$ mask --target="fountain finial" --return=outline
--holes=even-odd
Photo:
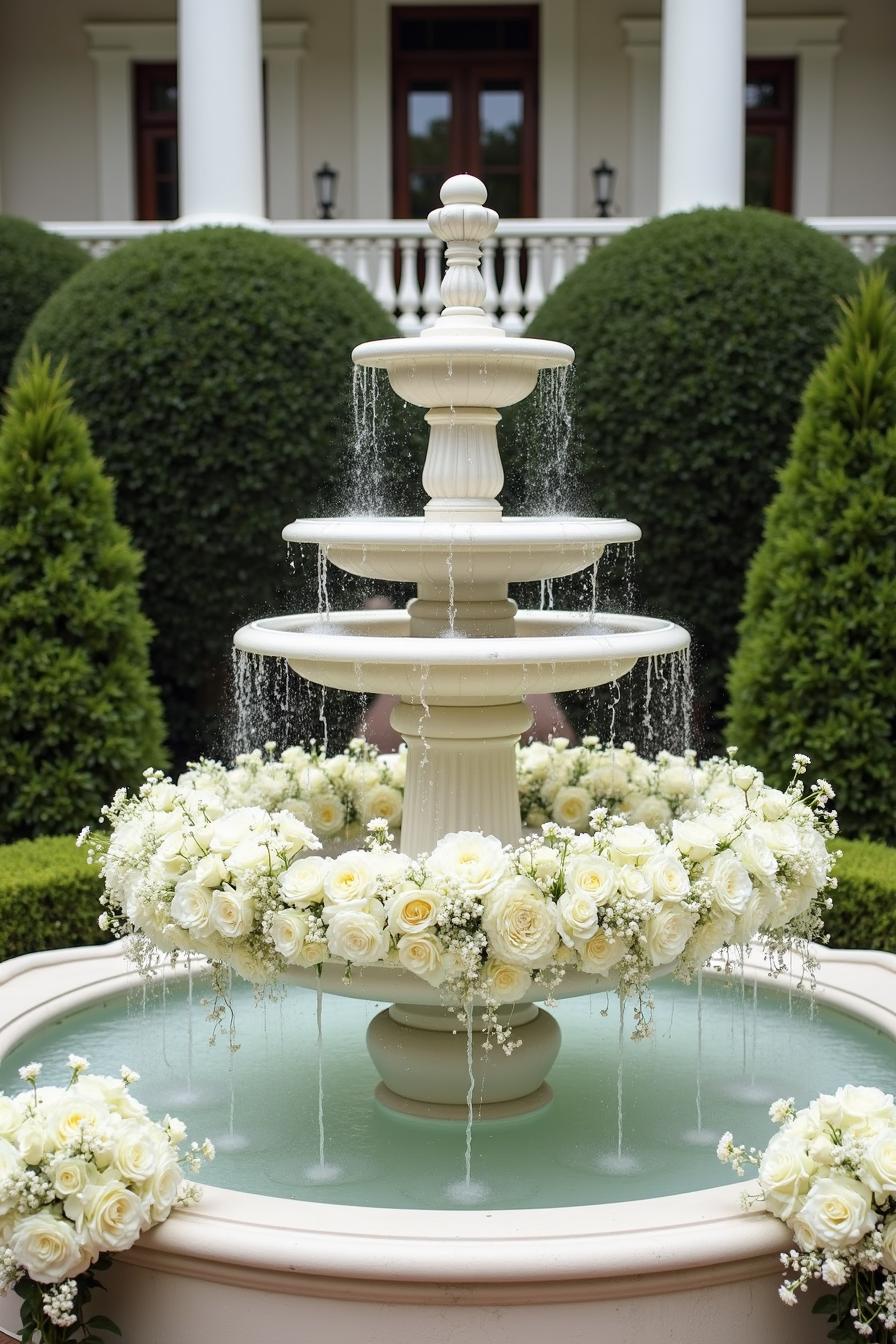
[[[481,242],[495,233],[499,218],[496,212],[484,205],[487,195],[486,187],[479,179],[467,174],[459,174],[446,180],[439,192],[443,205],[428,214],[428,225],[433,234],[446,243],[446,271],[440,291],[445,309],[431,331],[444,330],[445,326],[494,327],[482,306],[486,293],[485,284],[480,270]]]

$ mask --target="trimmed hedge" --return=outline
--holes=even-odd
[[[744,574],[761,536],[761,513],[774,491],[775,469],[784,460],[805,382],[836,328],[835,296],[854,290],[860,265],[844,246],[801,223],[770,211],[703,210],[657,219],[614,240],[568,276],[538,312],[527,334],[570,342],[576,349],[575,395],[579,444],[570,457],[580,470],[581,489],[570,490],[577,511],[629,517],[644,529],[637,549],[638,609],[677,620],[691,630],[704,753],[721,745],[716,716],[723,707],[725,674],[734,647]],[[518,443],[508,458],[509,475],[526,478],[526,453],[544,450],[542,445],[527,444],[517,419]],[[613,557],[609,551],[601,569],[602,600],[619,600],[606,592]]]
[[[344,270],[289,239],[229,226],[168,233],[130,243],[72,278],[40,311],[22,345],[67,358],[78,408],[88,419],[97,449],[117,481],[119,512],[145,554],[144,605],[158,632],[151,656],[163,697],[175,761],[220,748],[220,709],[228,688],[233,630],[249,619],[316,602],[316,571],[309,557],[304,590],[297,592],[302,576],[290,576],[280,532],[294,518],[350,508],[362,485],[345,470],[341,449],[350,434],[352,395],[351,349],[357,342],[398,333],[370,292]],[[383,460],[406,476],[410,468],[390,452]]]
[[[149,677],[150,625],[140,611],[138,586],[142,560],[115,516],[114,488],[91,451],[87,425],[72,409],[69,382],[36,355],[25,364],[9,393],[0,431],[0,737],[0,842],[71,831],[91,823],[117,788],[138,786],[145,767],[166,765],[160,699]]]
[[[37,311],[61,284],[91,259],[78,245],[27,220],[14,217],[0,216],[0,387],[6,385],[14,358],[26,329]]]
[[[109,935],[101,932],[97,924],[102,881],[98,868],[87,864],[86,850],[77,847],[73,835],[26,840],[0,847],[0,960],[34,952],[80,945],[91,945],[109,940]]]
[[[896,954],[896,850],[881,844],[863,841],[849,841],[838,837],[831,846],[842,851],[842,856],[834,869],[839,885],[833,893],[834,907],[825,917],[825,926],[833,946],[844,948],[872,948]]]
[[[766,514],[764,539],[749,571],[737,654],[731,666],[729,732],[743,753],[777,784],[786,782],[782,770],[795,752],[806,751],[816,771],[833,783],[840,823],[847,834],[896,844],[896,301],[880,272],[872,273],[845,310],[838,338],[808,386],[789,461],[780,476],[780,490]]]

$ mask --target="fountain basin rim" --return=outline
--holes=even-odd
[[[404,611],[331,612],[334,634],[326,631],[327,618],[317,612],[259,619],[244,626],[234,636],[234,646],[243,651],[304,661],[327,661],[353,665],[374,663],[405,667],[445,667],[486,669],[490,666],[559,666],[566,663],[619,662],[683,650],[690,645],[690,635],[681,627],[662,618],[622,614],[551,611],[518,611],[514,619],[517,630],[560,627],[555,633],[518,633],[516,637],[439,638],[410,636],[411,617]],[[586,634],[570,631],[568,627],[588,625],[605,620],[620,627],[605,633]],[[352,633],[340,633],[339,627],[347,627]]]
[[[344,984],[345,963],[334,959],[323,964],[319,973],[316,967],[288,967],[284,976],[285,981],[330,994],[379,1002],[397,1002],[410,1005],[436,1005],[450,1007],[438,989],[413,973],[399,966],[353,966],[350,982]],[[615,991],[618,977],[611,973],[608,977],[569,970],[554,991],[534,983],[514,1004],[502,1005],[505,1009],[522,1004],[535,1004],[551,999],[561,999]],[[662,967],[661,975],[672,973],[674,966]]]
[[[477,365],[490,359],[506,364],[528,363],[535,369],[561,367],[571,364],[575,357],[574,349],[565,343],[535,338],[506,336],[500,328],[472,327],[457,333],[391,338],[361,343],[352,350],[352,363],[361,366],[386,369],[436,361],[443,365],[446,359],[459,361],[464,358]]]
[[[297,1201],[208,1187],[198,1208],[177,1215],[148,1234],[120,1259],[163,1272],[289,1294],[396,1302],[443,1300],[443,1285],[449,1282],[463,1301],[475,1303],[596,1300],[657,1293],[776,1274],[776,1256],[790,1245],[788,1229],[769,1216],[741,1210],[742,1183],[628,1203],[517,1210],[421,1210],[365,1208],[361,1232],[357,1207]],[[5,1052],[49,1020],[141,983],[121,943],[25,955],[0,965],[0,1046]],[[869,1022],[896,1040],[896,955],[815,947],[818,1000]],[[747,978],[767,976],[765,964],[747,960]],[[802,966],[794,959],[792,981],[799,995]]]
[[[483,522],[414,516],[362,516],[325,519],[298,519],[284,527],[281,535],[286,542],[316,544],[343,550],[353,547],[371,550],[401,546],[418,551],[443,550],[456,553],[471,549],[501,549],[515,544],[521,551],[538,550],[551,551],[637,542],[643,536],[640,527],[625,519],[553,515],[542,518],[509,516]]]

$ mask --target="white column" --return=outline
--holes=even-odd
[[[99,216],[101,220],[128,221],[134,219],[136,213],[133,146],[133,102],[129,49],[125,46],[117,50],[90,48],[96,71],[96,88]]]
[[[264,226],[264,134],[263,129],[260,0],[178,0],[179,103],[179,156],[181,221],[187,224],[238,223],[259,227]]]
[[[742,206],[743,200],[745,42],[745,0],[663,0],[660,189],[660,214],[666,214],[702,206]]]

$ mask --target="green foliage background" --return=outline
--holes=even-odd
[[[114,490],[92,453],[86,423],[72,411],[69,383],[43,359],[34,358],[24,366],[9,394],[0,433],[0,721],[0,841],[61,832],[90,823],[117,787],[136,785],[145,766],[164,764],[163,728],[158,695],[150,680],[148,656],[151,628],[139,608],[138,588],[141,560],[114,514]]]
[[[145,607],[157,630],[152,663],[164,700],[176,762],[221,748],[220,716],[228,695],[232,632],[249,618],[306,609],[316,598],[316,562],[308,555],[305,576],[290,577],[280,530],[294,518],[350,510],[362,484],[346,465],[346,441],[351,435],[351,348],[363,340],[397,334],[392,323],[365,288],[333,263],[284,238],[235,227],[168,233],[129,244],[75,276],[41,309],[23,343],[67,358],[78,406],[89,422],[97,449],[117,482],[120,513],[146,555]],[[396,479],[411,472],[391,443],[389,415],[382,416],[383,461]]]
[[[893,843],[896,838],[896,301],[879,272],[863,283],[859,296],[846,305],[836,343],[808,385],[789,460],[780,475],[779,490],[766,515],[763,541],[749,571],[739,647],[731,667],[729,733],[746,758],[781,783],[781,765],[796,751],[806,751],[818,772],[833,783],[843,833]]]
[[[0,389],[7,383],[13,361],[25,331],[38,309],[67,278],[88,263],[89,257],[77,244],[50,232],[27,220],[8,216],[0,216]]]
[[[567,502],[576,512],[628,517],[643,528],[637,549],[637,609],[681,622],[693,635],[699,745],[706,754],[721,745],[718,716],[725,703],[725,672],[733,650],[745,571],[761,536],[761,513],[774,491],[775,471],[784,459],[805,382],[836,327],[835,296],[855,289],[859,265],[843,245],[792,219],[766,211],[699,210],[652,221],[617,238],[567,277],[537,314],[527,334],[565,341],[576,347],[575,399],[579,435],[570,460],[580,471],[580,487],[567,488]],[[525,416],[508,417],[506,460],[517,503],[524,499],[533,464],[550,449],[528,435]],[[608,551],[599,573],[603,603],[616,601],[612,555]]]

